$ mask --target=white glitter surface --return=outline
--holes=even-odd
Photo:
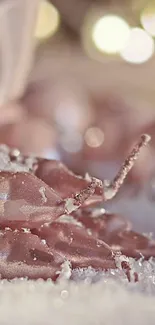
[[[89,267],[87,270],[74,270],[73,275],[74,281],[59,280],[55,285],[51,280],[45,282],[42,280],[32,281],[24,279],[18,279],[11,282],[4,280],[0,282],[0,325],[54,325],[115,325],[155,325],[155,262],[151,260],[150,262],[135,262],[134,268],[140,275],[140,279],[139,283],[129,283],[126,278],[123,271],[117,270],[110,271],[106,274],[102,272],[97,273]]]

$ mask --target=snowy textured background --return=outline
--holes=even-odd
[[[155,325],[155,262],[151,259],[150,262],[136,262],[134,266],[135,270],[138,271],[140,279],[139,283],[128,283],[125,274],[120,270],[110,271],[106,274],[102,273],[96,273],[91,269],[74,271],[73,276],[75,281],[59,280],[56,285],[50,280],[46,282],[42,280],[33,281],[21,280],[14,280],[10,282],[4,280],[0,282],[0,324],[3,325],[56,325],[115,325]]]

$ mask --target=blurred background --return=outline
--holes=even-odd
[[[138,216],[154,215],[154,207],[152,203],[155,197],[155,47],[155,0],[55,0],[51,1],[41,0],[0,0],[0,40],[1,44],[0,57],[1,74],[0,79],[0,103],[1,107],[0,122],[0,142],[5,143],[12,147],[17,147],[24,153],[62,160],[77,173],[83,174],[88,170],[92,175],[102,178],[112,178],[116,173],[120,165],[142,132],[147,132],[153,137],[149,148],[144,149],[128,180],[127,187],[128,196],[135,197],[139,190],[147,192],[147,201],[143,197],[143,206]],[[136,207],[126,203],[124,198],[123,212],[131,216]],[[119,209],[119,203],[114,202],[114,209]],[[132,188],[128,184],[132,184]]]

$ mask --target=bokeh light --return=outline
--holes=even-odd
[[[82,149],[83,141],[82,135],[78,132],[74,131],[72,132],[68,131],[63,134],[60,139],[60,144],[62,148],[66,151],[70,153],[74,153],[78,152]]]
[[[154,52],[154,41],[151,36],[146,33],[143,29],[139,28],[133,28],[130,33],[130,38],[129,36],[128,42],[126,46],[121,52],[120,54],[122,58],[126,61],[130,63],[139,64],[143,63],[149,60],[153,54]]]
[[[59,105],[56,105],[55,109],[54,107],[54,115],[56,123],[63,129],[78,129],[79,124],[80,126],[81,118],[81,112],[78,103],[77,103],[71,98],[66,99],[60,101]],[[65,115],[64,113],[65,111]]]
[[[102,145],[104,141],[104,134],[102,130],[100,128],[96,127],[90,127],[92,128],[88,128],[85,134],[85,142],[86,142],[88,146],[95,148],[96,148]]]
[[[141,23],[143,27],[150,35],[155,36],[155,4],[153,5],[152,4],[148,5],[142,12],[141,17]]]
[[[122,18],[114,15],[108,15],[99,19],[95,24],[92,31],[92,38],[94,43],[99,50],[110,54],[116,53],[123,49],[128,39],[130,32],[130,28],[126,21]]]
[[[40,40],[43,39],[47,38],[53,35],[57,30],[59,26],[60,20],[60,16],[58,11],[52,4],[45,0],[42,0],[40,4],[37,20],[36,28],[35,33],[35,37]]]

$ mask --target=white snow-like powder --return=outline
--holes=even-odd
[[[29,170],[32,170],[35,163],[37,163],[37,159],[35,157],[31,156],[29,158],[28,156],[25,160],[25,164]]]
[[[155,325],[155,263],[153,259],[148,262],[135,262],[134,268],[140,275],[140,279],[139,283],[129,283],[127,280],[123,271],[119,269],[111,270],[106,273],[102,272],[96,272],[91,268],[74,270],[72,276],[73,281],[64,280],[64,278],[55,284],[50,280],[45,282],[40,279],[36,281],[32,281],[24,279],[17,279],[10,282],[5,280],[0,282],[0,324],[3,325],[89,325]]]
[[[27,172],[29,171],[29,167],[24,165],[19,162],[11,162],[10,160],[9,153],[10,149],[6,146],[4,145],[0,145],[0,170],[6,171],[17,172]]]
[[[70,279],[72,271],[71,270],[71,266],[70,262],[66,260],[61,266],[61,271],[56,273],[60,275],[59,276],[58,280],[59,282],[62,281]]]
[[[91,175],[90,177],[89,173],[86,173],[85,176],[85,180],[89,182],[93,181],[92,180]]]
[[[74,204],[74,200],[75,201],[73,198],[69,198],[64,201],[66,201],[65,205],[65,209],[68,214],[73,212],[73,211],[77,210],[78,206]]]
[[[33,168],[34,165],[37,161],[35,157],[31,156],[25,159],[24,163],[22,163],[22,158],[18,149],[14,149],[11,151],[10,152],[10,148],[5,145],[0,145],[0,170],[14,172],[30,172]],[[8,155],[12,152],[16,159],[15,161],[10,161],[10,156]]]
[[[46,191],[45,187],[40,187],[39,191],[42,197],[43,202],[46,203],[47,202]]]
[[[73,224],[82,228],[84,227],[82,223],[74,218],[73,216],[69,215],[61,215],[58,219],[59,222],[62,223],[66,223]]]

